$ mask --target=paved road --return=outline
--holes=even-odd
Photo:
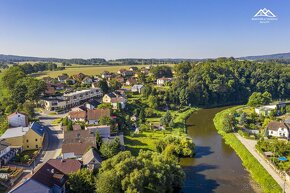
[[[236,137],[240,140],[249,151],[260,163],[276,181],[281,187],[283,190],[284,186],[284,179],[278,174],[277,173],[265,160],[256,150],[255,146],[256,146],[257,141],[255,140],[246,139],[240,136],[239,134],[235,133]],[[290,187],[289,182],[287,183],[285,183],[285,191],[286,193],[290,193]]]
[[[46,127],[45,132],[46,138],[44,142],[42,154],[39,161],[42,163],[44,163],[48,161],[49,159],[53,159],[60,155],[61,151],[61,147],[63,136],[63,134],[60,126],[58,125],[56,126],[51,124],[53,120],[63,117],[65,115],[42,115],[38,118],[40,118],[40,122]]]

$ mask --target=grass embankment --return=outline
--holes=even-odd
[[[234,108],[227,109],[221,112],[217,113],[214,119],[214,123],[216,128],[217,129],[219,134],[225,139],[226,144],[228,144],[234,149],[237,154],[241,159],[244,166],[250,173],[252,177],[261,187],[264,192],[269,193],[280,193],[282,190],[280,186],[277,183],[272,177],[257,160],[246,148],[236,137],[233,133],[225,133],[223,130],[223,120],[224,116],[228,114],[232,111],[237,109],[241,107],[232,107]]]
[[[160,131],[158,130],[148,131],[144,131],[138,134],[126,135],[124,137],[126,146],[128,150],[132,152],[133,155],[138,155],[138,153],[141,149],[144,150],[149,150],[156,151],[156,143],[161,139],[168,135],[186,135],[183,131],[186,126],[185,124],[185,120],[196,110],[198,109],[194,108],[189,108],[189,109],[185,111],[180,113],[176,111],[170,111],[172,115],[174,118],[174,122],[176,126],[176,127],[172,128],[172,131],[164,130]],[[156,121],[156,122],[160,120],[160,118],[148,118],[147,120],[152,122]],[[165,114],[165,112],[164,112],[160,112],[158,113]]]
[[[55,78],[58,76],[63,74],[64,73],[68,74],[69,76],[77,74],[81,72],[82,73],[90,76],[94,75],[98,75],[105,71],[114,72],[114,73],[118,71],[120,69],[125,68],[123,69],[128,69],[134,65],[126,65],[108,66],[109,65],[104,66],[84,65],[73,65],[65,68],[65,70],[55,71],[46,71],[33,74],[34,77],[41,78],[49,76],[53,78]],[[135,65],[139,68],[145,67],[150,65]],[[174,64],[165,64],[171,66]]]

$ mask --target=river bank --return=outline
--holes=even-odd
[[[233,107],[224,110],[216,114],[213,120],[215,127],[220,135],[222,136],[225,141],[225,143],[231,146],[235,151],[242,161],[244,167],[248,170],[251,175],[251,176],[259,185],[262,188],[263,192],[270,193],[278,193],[282,191],[282,190],[275,180],[272,177],[257,160],[247,149],[237,138],[233,133],[226,133],[222,130],[223,126],[223,122],[224,116],[237,109],[241,107]]]
[[[231,192],[240,193],[262,193],[262,191],[258,184],[253,180],[250,175],[243,166],[241,160],[232,148],[226,144],[215,128],[213,121],[214,116],[219,112],[227,108],[226,106],[221,108],[201,109],[194,111],[186,121],[187,127],[187,135],[191,137],[195,144],[195,156],[192,158],[181,158],[180,163],[186,174],[185,182],[181,192],[186,193],[199,192],[206,193],[233,193]]]

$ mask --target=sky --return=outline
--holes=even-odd
[[[125,58],[199,58],[232,57],[290,52],[290,0],[285,0],[0,0],[0,54],[10,54],[28,56],[69,58],[104,58],[108,59]],[[276,15],[277,20],[266,23],[251,20],[257,12],[262,8],[267,8]]]

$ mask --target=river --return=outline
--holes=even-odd
[[[240,158],[236,154],[234,150],[230,146],[226,144],[222,138],[217,132],[213,123],[213,119],[216,113],[226,108],[225,106],[224,108],[202,109],[195,112],[191,115],[187,121],[188,127],[188,135],[193,138],[196,148],[196,154],[194,158],[185,158],[180,160],[186,174],[186,180],[182,192],[187,193],[210,193],[214,192],[221,193],[246,193],[262,192],[257,183],[252,180],[249,174],[242,165]]]

